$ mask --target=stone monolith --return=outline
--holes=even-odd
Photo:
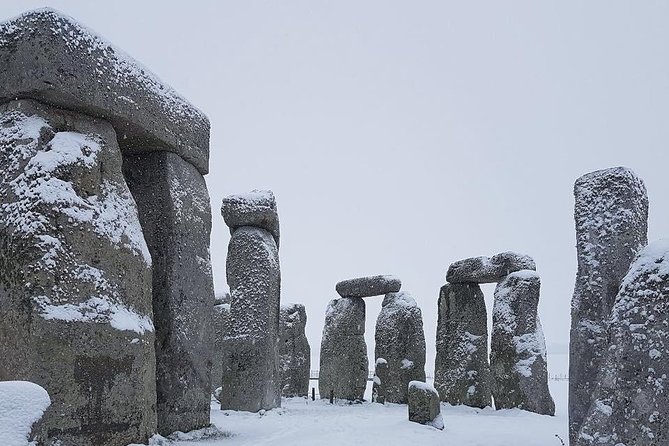
[[[307,318],[305,306],[301,304],[282,304],[280,311],[279,340],[279,366],[282,379],[282,397],[307,396],[309,389],[310,367],[310,347],[305,332]]]

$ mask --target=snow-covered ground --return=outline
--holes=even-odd
[[[461,406],[441,405],[445,426],[443,431],[409,422],[406,405],[390,404],[383,405],[372,403],[330,405],[328,401],[297,398],[283,399],[281,409],[272,410],[262,414],[245,412],[221,411],[216,402],[212,404],[212,422],[226,434],[222,437],[193,441],[178,441],[167,444],[178,446],[253,446],[270,445],[274,446],[327,445],[373,445],[390,446],[397,445],[518,446],[561,446],[560,436],[566,443],[567,435],[567,397],[568,381],[550,381],[550,388],[556,404],[556,417],[543,416],[515,409],[498,411],[488,408],[482,410]],[[549,364],[553,358],[555,367],[553,373],[561,373],[563,368],[562,359],[549,355]],[[369,384],[368,393],[372,392]]]

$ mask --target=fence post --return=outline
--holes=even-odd
[[[334,391],[332,388],[330,391],[330,404],[333,404],[334,400]]]
[[[312,387],[312,401],[315,401],[315,389],[316,388]]]

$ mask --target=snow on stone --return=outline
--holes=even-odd
[[[51,403],[50,398],[46,390],[34,383],[23,381],[5,381],[0,383],[0,443],[9,446],[26,446],[35,444],[28,441],[32,425],[41,418],[44,412]]]
[[[414,381],[416,380],[409,382],[409,387],[414,388],[428,392],[429,392],[438,396],[438,393],[436,389],[431,385],[425,382],[419,381]]]

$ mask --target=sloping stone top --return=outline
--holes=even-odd
[[[0,25],[0,103],[19,98],[31,98],[62,108],[106,119],[112,124],[117,134],[119,144],[124,151],[148,151],[163,150],[173,152],[192,164],[203,174],[208,173],[209,141],[210,124],[206,116],[140,64],[126,54],[69,17],[49,7],[27,12]]]

